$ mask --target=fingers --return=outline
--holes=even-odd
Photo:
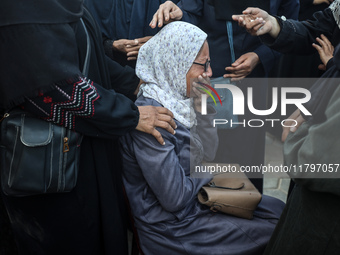
[[[257,8],[249,7],[241,13],[246,14],[251,14],[255,15],[259,13],[261,10],[262,9]]]
[[[163,138],[159,131],[158,132],[155,128],[150,134],[154,136],[156,139],[161,145],[165,145],[164,139]]]
[[[244,76],[234,77],[236,78],[231,78],[231,82],[238,81],[242,80],[242,79],[246,78],[246,75],[242,75]]]
[[[326,70],[324,69],[323,69],[327,64],[329,60],[333,57],[334,49],[333,45],[331,43],[328,39],[327,37],[322,34],[320,37],[322,38],[317,37],[316,40],[319,44],[320,45],[313,43],[312,45],[318,52],[323,65],[319,65],[319,67],[317,67],[321,70]]]
[[[321,60],[323,63],[323,65],[325,65],[324,61],[325,57],[325,52],[322,47],[314,43],[311,45],[317,50]]]
[[[136,56],[129,57],[128,56],[127,61],[132,61],[137,60],[137,57],[138,53],[137,51]]]
[[[324,53],[323,52],[322,47],[321,46],[314,43],[312,45],[319,53],[320,54]]]
[[[325,44],[326,44],[329,51],[329,53],[333,55],[334,50],[334,46],[332,44],[325,35],[321,34],[321,38]]]
[[[230,74],[226,74],[222,76],[225,78],[231,78],[232,81],[235,81],[240,80],[246,77],[247,75],[243,73],[237,73],[239,74],[231,73]]]
[[[190,97],[196,98],[201,97],[201,95],[205,93],[203,90],[197,88],[201,88],[203,87],[199,84],[195,82],[193,82],[193,84],[191,92]]]
[[[165,114],[171,116],[173,118],[174,116],[172,112],[166,108],[164,107],[155,107],[155,108],[159,114]]]
[[[324,50],[328,49],[328,46],[326,42],[318,37],[316,39],[317,41],[323,49],[326,49]]]
[[[174,129],[168,122],[164,121],[157,120],[155,123],[155,126],[161,128],[165,129],[168,132],[174,135],[176,134],[176,131]],[[174,123],[174,124],[176,123],[172,120]]]
[[[210,82],[210,78],[208,77],[206,73],[202,73],[204,74],[198,76],[198,81],[201,83],[209,85],[211,84]]]
[[[153,18],[149,25],[151,28],[155,28],[158,25],[159,28],[168,23],[174,20],[179,20],[182,18],[183,14],[181,9],[175,4],[171,1],[166,1],[166,2],[160,5],[158,10],[157,11],[153,16]]]
[[[241,65],[234,67],[229,67],[225,68],[225,70],[231,73],[235,74],[239,74],[244,72],[248,72],[250,70],[246,70],[248,69],[245,64],[241,64]]]
[[[165,22],[169,21],[170,15],[170,8],[169,8],[167,3],[165,3],[160,5],[158,10],[157,11],[154,15],[152,20],[150,23],[151,28],[155,28],[158,24],[158,27],[162,27],[164,22],[165,20]]]
[[[287,121],[285,121],[285,127],[283,127],[283,130],[281,138],[282,142],[284,142],[290,132],[295,132],[300,126],[305,121],[301,114],[299,109],[297,109],[293,114],[289,116]],[[294,120],[296,121],[293,121]]]
[[[158,12],[157,20],[158,22],[158,26],[159,28],[163,26],[164,21],[167,21],[164,19],[167,19],[168,21],[169,17],[168,19],[169,15],[169,11],[166,9],[160,9]]]
[[[253,35],[256,35],[256,32],[260,30],[260,29],[265,23],[264,19],[261,17],[257,17],[253,15],[234,15],[234,20],[237,21],[239,26],[244,27],[247,31],[249,33]]]
[[[140,46],[137,47],[133,48],[132,48],[128,50],[126,56],[129,57],[133,56],[137,56],[140,48]]]
[[[138,45],[139,43],[137,39],[132,40],[128,40],[124,39],[123,41],[122,39],[122,43],[123,43],[125,47],[132,47]]]
[[[137,38],[134,40],[138,40],[139,44],[143,44],[147,42],[148,40],[152,38],[152,36],[146,36],[141,38]]]
[[[297,124],[296,125],[296,126],[290,128],[290,132],[294,132],[293,133],[300,127],[303,122],[305,122],[304,118],[301,116],[303,115],[299,115],[296,119]]]
[[[281,141],[284,142],[285,142],[286,139],[290,131],[289,132],[289,127],[283,127],[283,131],[281,137]]]
[[[321,33],[321,38],[317,37],[316,39],[317,41],[326,53],[333,54],[333,50],[334,48],[330,41],[329,41],[327,37],[322,34]]]
[[[174,129],[178,128],[177,127],[177,126],[172,116],[171,116],[167,114],[159,114],[158,119],[158,120],[162,122],[166,122],[168,126],[169,124],[170,126],[171,127],[173,131],[170,133],[174,133]]]
[[[244,66],[242,65],[235,68],[231,67],[227,67],[226,70],[231,73],[227,74],[224,74],[223,77],[226,78],[231,78],[233,82],[244,78],[250,73],[248,70],[241,68]],[[240,68],[240,70],[235,70],[238,68]]]
[[[136,128],[137,130],[153,135],[157,140],[160,144],[164,145],[164,140],[161,135],[156,129],[156,127],[163,128],[172,134],[176,134],[175,133],[174,129],[178,127],[173,119],[173,113],[167,109],[163,107],[145,106],[138,106],[138,108],[140,115],[138,124]]]
[[[138,50],[137,51],[140,49],[141,45],[134,46],[130,45],[127,45],[126,47],[126,51],[129,52],[130,52]]]
[[[239,21],[239,18],[243,18],[241,17],[245,15],[232,15],[232,19],[235,21]]]
[[[181,19],[183,15],[182,10],[180,8],[176,8],[174,11],[170,12],[170,19],[173,20],[181,20]]]
[[[154,14],[152,19],[149,25],[150,27],[154,29],[155,28],[158,21],[158,14],[159,10],[157,10],[155,14]]]
[[[255,19],[252,17],[248,16],[248,18],[244,20],[246,22],[245,27],[246,29],[251,31],[252,30],[257,31],[263,24],[264,26],[265,21],[260,17],[261,18],[256,17]]]

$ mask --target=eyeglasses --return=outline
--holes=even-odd
[[[204,66],[204,72],[208,72],[207,71],[210,65],[210,61],[208,58],[204,64],[195,62],[192,63],[195,64],[199,65]]]

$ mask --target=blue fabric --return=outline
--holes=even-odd
[[[84,2],[98,23],[103,34],[107,37],[114,40],[121,39],[133,39],[156,34],[160,29],[152,29],[148,26],[152,19],[153,15],[157,10],[160,4],[164,3],[166,0],[92,0],[85,0]],[[173,1],[177,4],[178,0]]]
[[[165,139],[166,144],[162,146],[150,135],[137,131],[133,131],[121,139],[123,166],[123,180],[139,236],[141,247],[144,253],[149,255],[156,254],[168,255],[185,254],[205,255],[209,254],[220,255],[247,255],[262,254],[283,208],[284,203],[276,199],[264,196],[255,213],[253,221],[213,212],[207,207],[199,203],[197,199],[197,193],[202,186],[208,182],[211,178],[194,178],[190,176],[190,165],[199,163],[203,158],[210,160],[214,157],[217,135],[207,127],[214,115],[206,115],[207,119],[202,119],[198,113],[197,130],[189,130],[177,122],[176,135],[172,135],[163,130],[159,129]],[[138,97],[136,105],[148,105],[161,106],[155,100],[142,97]],[[204,132],[199,132],[200,127],[204,127]],[[194,155],[190,158],[190,152]]]
[[[236,58],[235,57],[234,44],[233,39],[233,35],[232,22],[231,21],[227,21],[226,23],[228,36],[229,44],[231,55],[231,64],[235,62]]]

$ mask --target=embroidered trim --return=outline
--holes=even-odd
[[[100,97],[96,89],[90,82],[83,78],[79,78],[81,79],[73,85],[73,89],[72,94],[69,98],[69,100],[64,102],[51,102],[51,111],[50,115],[45,119],[48,121],[53,121],[53,122],[64,126],[71,129],[74,129],[75,123],[75,117],[80,116],[83,118],[91,118],[94,114],[94,102]],[[67,93],[58,88],[61,93],[65,95]]]
[[[58,86],[56,86],[56,89],[66,97],[66,98],[71,99],[71,97],[64,91]]]
[[[340,0],[335,0],[329,7],[333,14],[333,16],[340,30]]]
[[[48,116],[49,114],[43,109],[35,103],[35,102],[28,98],[25,98],[38,109],[46,115]]]

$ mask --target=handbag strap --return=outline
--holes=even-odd
[[[90,38],[88,32],[86,28],[86,26],[82,18],[80,18],[82,24],[85,31],[87,42],[87,48],[86,55],[83,68],[82,73],[85,77],[88,75],[89,65],[90,56],[91,52],[91,47]]]
[[[89,67],[90,58],[91,50],[91,44],[89,35],[85,24],[82,18],[80,18],[80,20],[83,26],[86,36],[87,42],[87,46],[86,55],[83,67],[82,74],[86,77],[88,75]],[[6,113],[2,116],[0,116],[0,123],[2,122],[4,118],[8,117],[9,115],[10,114]]]
[[[214,183],[216,182],[211,182],[206,185],[213,188],[218,188],[232,190],[239,190],[243,188],[244,188],[245,184],[243,183],[239,184],[242,186],[234,188],[228,187],[218,186]]]

